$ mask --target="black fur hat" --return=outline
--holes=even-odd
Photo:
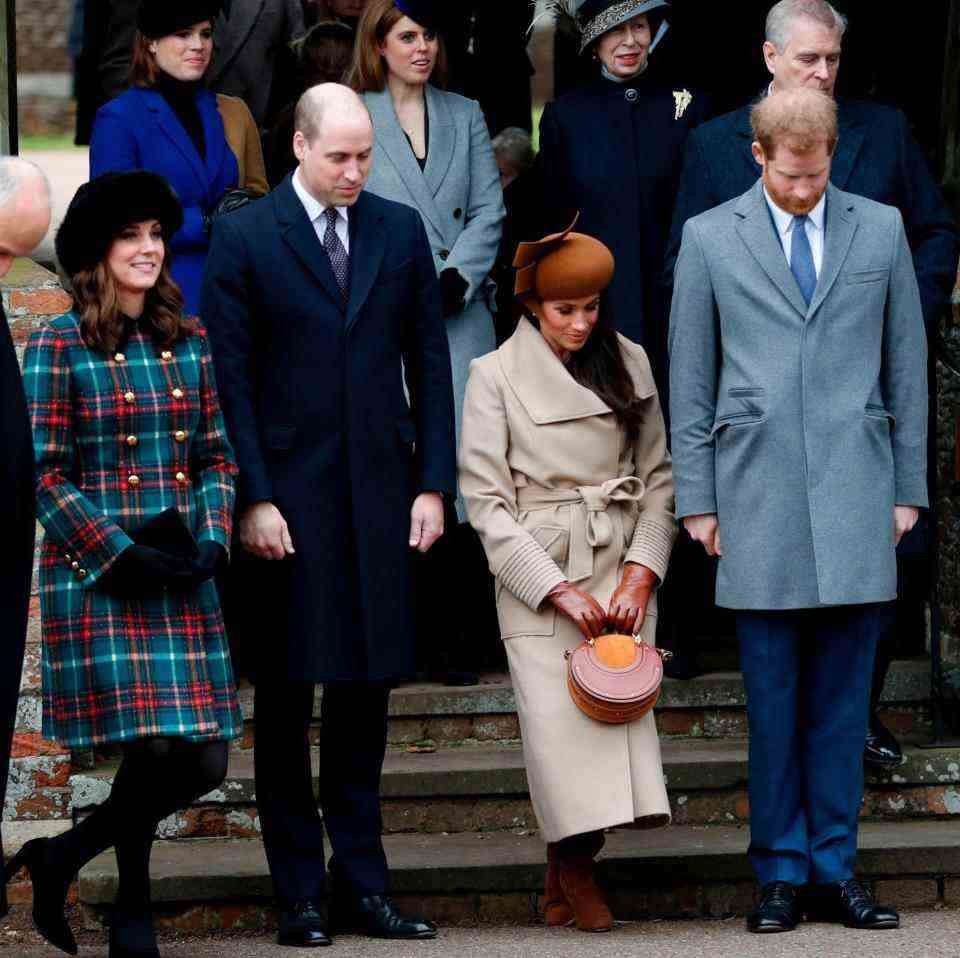
[[[58,260],[66,275],[71,278],[81,271],[93,268],[104,259],[112,243],[123,229],[130,224],[155,219],[160,222],[166,242],[183,226],[183,211],[179,198],[164,178],[148,170],[118,173],[106,173],[81,186],[73,198],[56,236],[55,247]]]
[[[222,0],[141,0],[137,15],[137,28],[146,38],[155,39],[167,36],[206,20],[213,22],[224,5]]]

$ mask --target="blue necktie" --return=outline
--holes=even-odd
[[[817,276],[812,251],[805,227],[808,217],[803,215],[794,217],[790,267],[806,303],[809,307],[817,286]]]

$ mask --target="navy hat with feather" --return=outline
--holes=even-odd
[[[560,10],[574,19],[581,31],[581,53],[603,34],[637,16],[655,11],[669,6],[667,0],[552,0],[547,6]]]
[[[444,4],[439,0],[394,0],[395,7],[412,20],[425,29],[437,31],[442,29],[445,21],[444,12]]]
[[[113,242],[124,228],[134,223],[156,220],[160,222],[164,239],[167,243],[183,224],[183,211],[179,198],[164,178],[152,172],[141,170],[137,171],[105,173],[80,187],[71,202],[56,236],[55,247],[58,260],[66,275],[71,278],[81,271],[93,269],[104,259]]]

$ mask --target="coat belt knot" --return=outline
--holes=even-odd
[[[627,505],[640,502],[645,493],[645,483],[635,475],[608,480],[598,486],[582,486],[571,489],[550,489],[534,486],[518,487],[518,506],[525,511],[533,511],[558,504],[571,504],[571,509],[567,575],[568,581],[574,583],[592,578],[594,566],[594,550],[612,544],[614,528],[608,510],[611,504]]]

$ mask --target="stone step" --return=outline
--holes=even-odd
[[[677,826],[650,832],[619,830],[610,833],[598,869],[600,881],[610,890],[612,907],[619,918],[722,917],[745,913],[753,904],[754,886],[745,853],[749,839],[747,828]],[[396,835],[384,839],[392,874],[392,890],[400,906],[420,911],[443,925],[484,921],[526,923],[534,919],[536,897],[542,888],[545,852],[539,838],[529,835],[471,833],[454,835]],[[270,877],[260,841],[198,840],[187,842],[159,842],[154,848],[151,865],[153,903],[161,923],[189,929],[213,930],[268,927],[273,923]],[[861,832],[860,870],[882,898],[902,905],[960,901],[960,821],[865,824]],[[105,914],[117,891],[117,868],[112,851],[89,864],[80,874],[79,895],[90,924],[95,925]]]
[[[395,746],[430,740],[437,745],[518,741],[519,733],[513,689],[507,674],[484,675],[479,686],[451,689],[435,683],[411,683],[395,689],[390,698],[389,742]],[[743,679],[739,672],[715,672],[689,680],[665,679],[656,717],[662,735],[704,738],[739,736],[747,734]],[[901,734],[929,730],[930,663],[925,659],[895,661],[890,671],[884,693],[884,718],[892,729]],[[241,750],[252,747],[254,711],[253,689],[248,685],[241,688],[240,699],[246,723],[244,737],[237,743]],[[318,718],[322,689],[318,689],[314,715]]]
[[[388,752],[382,782],[384,832],[446,833],[536,829],[521,749],[515,746],[440,748],[431,753]],[[664,740],[662,747],[664,771],[676,825],[722,825],[749,821],[746,740],[702,740]],[[901,820],[960,816],[960,752],[948,749],[924,750],[907,741],[903,766],[891,772],[868,773],[863,815],[866,820]],[[252,755],[233,752],[227,779],[221,788],[163,822],[160,831],[165,838],[235,837],[252,838],[259,834]],[[106,765],[92,772],[76,773],[71,780],[74,808],[82,814],[107,798],[116,766]]]

